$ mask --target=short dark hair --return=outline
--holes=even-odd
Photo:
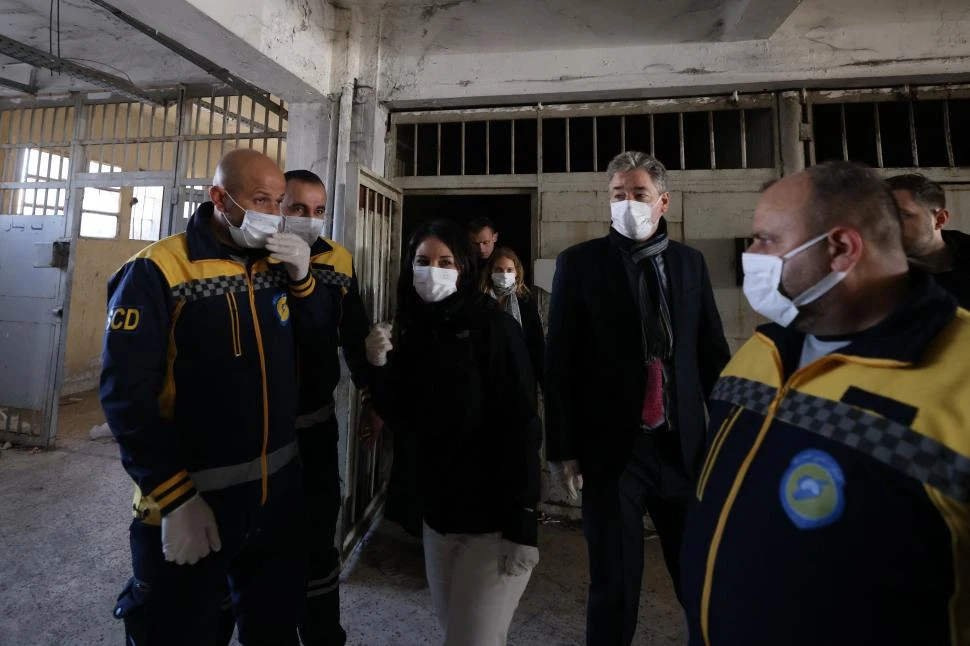
[[[850,226],[859,231],[866,241],[885,249],[901,247],[900,215],[897,203],[888,184],[873,169],[859,163],[843,161],[830,161],[806,169],[812,186],[812,203],[809,207],[810,217],[818,234],[837,226]]]
[[[288,182],[294,180],[310,184],[314,184],[325,187],[323,180],[316,174],[311,171],[303,169],[291,170],[284,173],[285,180]]]
[[[453,220],[437,219],[421,225],[412,233],[403,259],[397,287],[398,298],[397,305],[398,309],[396,318],[404,325],[410,323],[419,298],[413,287],[413,266],[416,256],[416,251],[423,241],[429,238],[436,238],[451,250],[459,273],[458,288],[460,292],[473,292],[477,291],[476,278],[476,267],[467,237]]]
[[[941,185],[930,180],[922,174],[914,173],[894,176],[887,179],[887,183],[893,191],[903,190],[910,192],[914,200],[930,210],[945,209],[946,205],[945,193]]]
[[[489,228],[493,233],[497,232],[494,222],[489,218],[485,216],[481,216],[474,219],[469,223],[467,229],[470,234],[477,234],[485,228]]]

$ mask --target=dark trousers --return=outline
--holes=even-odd
[[[231,622],[227,626],[223,606],[228,585],[231,606],[239,632],[239,641],[247,646],[286,646],[297,643],[296,628],[301,616],[306,565],[305,522],[299,464],[295,461],[270,480],[270,500],[263,507],[254,507],[250,501],[258,499],[259,487],[240,486],[242,490],[206,494],[206,499],[213,508],[222,540],[222,551],[211,554],[193,565],[179,565],[166,561],[162,551],[160,527],[134,520],[129,528],[134,575],[120,595],[114,613],[116,618],[125,620],[126,646],[209,646],[225,642],[231,634]]]
[[[298,630],[304,646],[344,646],[346,635],[340,624],[339,578],[341,565],[339,551],[334,547],[337,519],[341,503],[341,497],[337,447],[338,429],[336,418],[332,416],[327,422],[297,431],[304,468],[304,493],[306,497],[309,528],[309,562],[306,579],[305,612]]]
[[[679,599],[679,572],[680,548],[688,505],[692,492],[691,480],[683,466],[679,435],[673,432],[659,432],[638,437],[629,463],[619,477],[585,484],[582,497],[582,511],[584,531],[587,540],[590,569],[590,587],[587,616],[587,645],[592,646],[630,646],[636,632],[644,562],[644,512],[648,511],[660,537],[665,561]]]

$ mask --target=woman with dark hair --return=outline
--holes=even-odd
[[[410,242],[399,279],[395,342],[386,327],[375,327],[367,340],[368,359],[373,368],[372,390],[377,408],[392,429],[417,439],[426,569],[434,611],[444,633],[446,646],[504,646],[510,622],[537,561],[537,517],[540,431],[534,404],[534,379],[519,325],[476,288],[466,235],[453,222],[438,220],[418,228]]]
[[[507,247],[500,247],[493,252],[484,269],[479,287],[482,292],[492,297],[503,310],[514,318],[522,328],[534,375],[541,386],[544,369],[545,340],[536,300],[525,283],[525,275],[523,265],[515,252]]]

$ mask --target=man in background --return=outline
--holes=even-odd
[[[955,296],[962,307],[970,309],[970,235],[954,230],[943,229],[950,218],[943,187],[920,174],[906,174],[892,177],[887,180],[900,207],[903,242],[904,248],[910,260],[935,277],[938,283]]]

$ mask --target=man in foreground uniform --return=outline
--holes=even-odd
[[[309,170],[287,171],[283,212],[287,219],[285,227],[311,245],[311,271],[317,283],[317,298],[322,299],[323,310],[329,313],[324,328],[310,338],[301,340],[298,351],[299,399],[299,416],[295,422],[304,469],[304,489],[309,517],[310,554],[306,590],[305,615],[299,628],[304,646],[341,646],[347,641],[339,617],[340,556],[335,546],[336,524],[341,502],[337,444],[338,432],[333,395],[340,378],[340,365],[337,349],[341,345],[355,385],[364,391],[364,428],[376,432],[381,422],[370,405],[367,390],[367,365],[364,341],[369,332],[370,323],[361,300],[349,251],[334,241],[322,237],[327,194],[323,181]]]
[[[754,309],[774,322],[761,327],[726,367],[712,394],[711,444],[684,535],[682,586],[693,645],[812,645],[902,644],[970,645],[970,404],[970,315],[927,274],[910,270],[901,242],[899,216],[890,188],[870,168],[835,161],[786,177],[765,190],[754,214],[754,244],[744,256],[744,291]]]
[[[130,534],[134,575],[120,596],[114,614],[125,621],[128,645],[213,644],[219,635],[221,604],[228,584],[242,644],[295,644],[305,585],[306,541],[300,461],[294,426],[297,412],[295,365],[297,335],[323,328],[322,300],[313,298],[319,288],[310,270],[310,247],[296,235],[282,233],[279,211],[285,188],[283,174],[268,157],[245,149],[228,154],[219,164],[208,201],[193,214],[185,233],[155,243],[130,260],[111,278],[108,288],[109,313],[104,348],[100,398],[109,424],[120,446],[123,465],[137,486]]]

